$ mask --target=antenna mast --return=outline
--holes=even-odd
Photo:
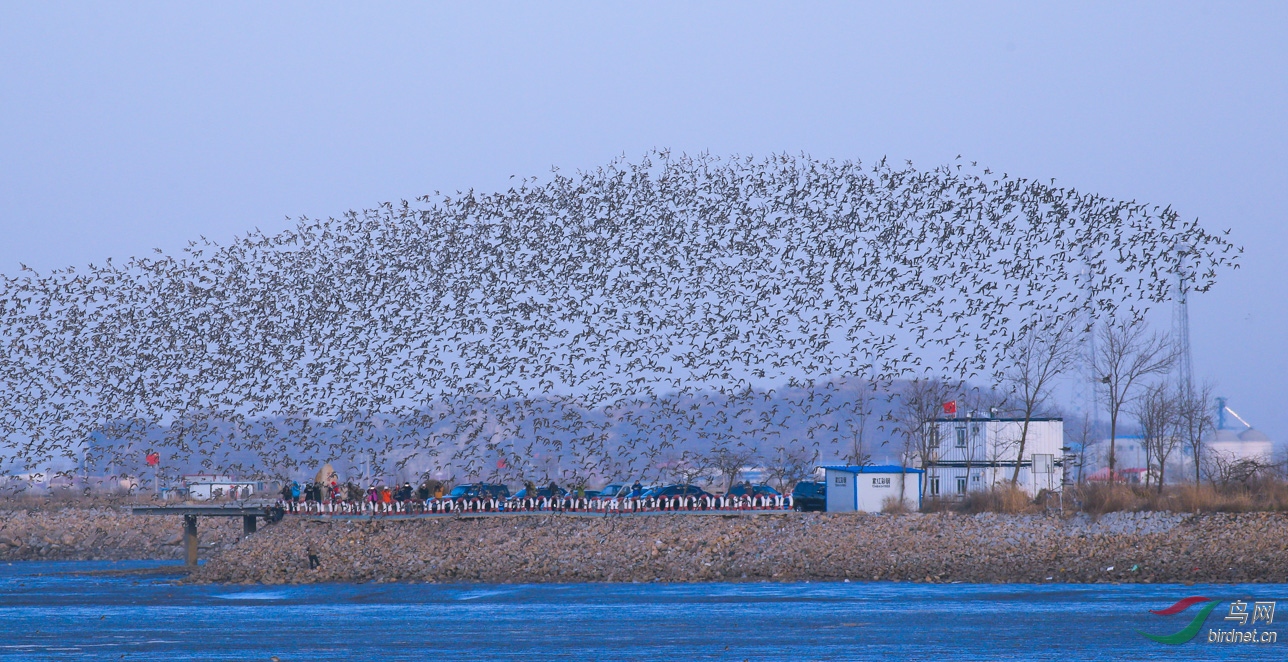
[[[1177,275],[1177,290],[1174,306],[1173,330],[1178,352],[1177,377],[1181,391],[1187,399],[1193,397],[1192,364],[1188,307],[1188,291],[1189,287],[1185,262],[1190,254],[1189,246],[1182,244],[1177,247],[1179,255]]]
[[[1093,290],[1091,283],[1093,276],[1091,265],[1085,261],[1085,252],[1084,250],[1083,285],[1087,294],[1084,311],[1086,315],[1086,335],[1084,343],[1085,353],[1084,365],[1086,372],[1082,396],[1094,430],[1099,431],[1100,427],[1100,419],[1099,380],[1096,374],[1096,335],[1097,321],[1091,294]]]

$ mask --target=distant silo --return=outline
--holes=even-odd
[[[1273,443],[1265,434],[1255,429],[1240,416],[1228,407],[1226,398],[1217,398],[1216,430],[1205,442],[1205,452],[1226,462],[1236,462],[1246,460],[1252,460],[1263,463],[1272,462]],[[1244,426],[1242,431],[1236,430],[1227,418],[1227,414]]]

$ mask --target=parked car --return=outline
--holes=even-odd
[[[753,496],[760,496],[773,497],[780,496],[780,492],[771,486],[762,484],[749,486],[747,483],[740,483],[733,486],[729,491],[727,495],[732,497]]]
[[[643,485],[636,489],[627,483],[620,485],[609,485],[601,492],[601,496],[606,497],[615,497],[620,499],[629,498],[639,498],[651,490],[657,489],[658,486],[650,485]],[[617,488],[615,494],[609,491],[615,487]]]
[[[700,497],[713,496],[711,494],[696,486],[690,485],[677,485],[658,487],[645,491],[643,495],[644,498],[659,498],[683,496],[691,498]]]
[[[813,511],[822,512],[826,511],[826,483],[821,481],[801,481],[796,484],[792,492],[793,500],[793,509],[797,511]]]
[[[624,487],[620,493],[619,491],[619,498],[640,498],[647,493],[659,488],[656,486],[642,486],[638,489],[634,489],[633,487]]]
[[[600,490],[598,496],[605,498],[611,498],[621,496],[625,496],[626,493],[629,493],[629,486],[622,484],[609,484]]]
[[[543,487],[538,487],[533,495],[530,496],[533,498],[551,498],[553,495],[548,485]],[[529,498],[528,490],[525,488],[515,494],[514,498],[520,499]],[[569,492],[563,488],[559,487],[557,496],[562,497],[568,496]]]
[[[505,499],[510,497],[508,486],[500,484],[474,483],[472,484],[461,484],[456,486],[446,495],[441,498],[446,501],[453,501],[473,499],[486,499],[490,498]]]

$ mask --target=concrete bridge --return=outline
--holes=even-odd
[[[184,519],[184,540],[186,565],[195,567],[197,563],[198,547],[198,535],[197,522],[199,517],[241,517],[243,521],[243,538],[257,531],[257,518],[272,520],[280,518],[280,511],[275,511],[272,505],[243,505],[209,506],[181,505],[179,506],[137,506],[132,508],[132,514],[148,516],[172,516],[181,515]]]

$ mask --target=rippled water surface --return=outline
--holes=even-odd
[[[1207,644],[1207,629],[1229,629],[1227,600],[1276,600],[1283,610],[1275,620],[1288,620],[1288,586],[994,585],[937,585],[884,583],[459,585],[340,584],[303,586],[187,586],[174,584],[175,576],[103,574],[115,570],[158,567],[157,562],[0,563],[0,659],[268,660],[273,654],[284,660],[377,659],[383,660],[562,659],[592,660],[759,659],[1100,659],[1288,659],[1288,626],[1258,624],[1258,630],[1278,632],[1278,644]],[[1140,637],[1136,629],[1166,635],[1183,629],[1199,611],[1196,607],[1169,617],[1149,614],[1191,594],[1223,600],[1193,642],[1173,647]]]

